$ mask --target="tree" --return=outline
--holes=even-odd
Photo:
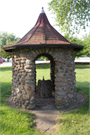
[[[10,34],[6,32],[2,32],[4,33],[0,34],[0,38],[1,46],[4,46],[11,42],[12,44],[12,42],[16,42],[21,38],[17,37],[14,37],[16,36],[12,33]]]
[[[5,33],[0,34],[0,38],[1,46],[6,45],[7,41],[8,33],[4,32]]]
[[[86,27],[87,27],[90,20],[90,0],[51,0],[53,1],[49,2],[49,10],[53,11],[51,12],[55,14],[56,18],[57,25],[58,25],[62,32],[69,33],[69,36],[71,33],[71,35],[77,32],[78,34],[80,31],[80,29],[86,29]]]
[[[5,46],[11,45],[12,44],[16,44],[14,43],[18,42],[19,38],[20,39],[19,37],[15,37],[15,35],[14,34],[10,34],[6,32],[5,32],[1,34],[0,35],[0,41],[1,45],[0,43],[1,51],[1,55],[3,58],[7,58],[7,61],[9,61],[10,57],[11,59],[12,53],[4,51],[3,48]]]
[[[83,56],[84,58],[84,56],[89,57],[90,55],[90,32],[89,35],[84,35],[82,38],[82,40],[77,37],[70,36],[72,37],[68,36],[68,34],[65,35],[65,39],[66,37],[70,42],[82,45],[85,47],[80,51],[75,51],[75,57],[79,57]]]
[[[12,53],[4,51],[2,47],[1,49],[1,55],[3,58],[7,58],[7,62],[9,62],[10,57],[11,59]]]
[[[47,57],[43,56],[42,56],[38,59],[41,59],[43,61],[47,61],[49,59]]]
[[[89,35],[87,35],[83,36],[83,41],[84,49],[82,51],[84,56],[90,57],[90,32]]]

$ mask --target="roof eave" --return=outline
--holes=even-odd
[[[44,48],[48,47],[52,47],[56,48],[57,47],[61,47],[74,48],[75,51],[79,51],[83,49],[83,46],[82,45],[72,44],[23,44],[25,45],[21,45],[7,46],[2,48],[7,52],[12,52],[12,50],[22,48],[31,48],[29,47],[34,48],[35,47],[36,48],[41,47],[39,48],[46,47]]]

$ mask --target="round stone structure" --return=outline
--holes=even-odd
[[[12,52],[12,88],[11,101],[17,105],[17,106],[21,106],[27,109],[31,109],[35,108],[36,104],[35,100],[36,88],[36,71],[35,60],[41,56],[43,56],[47,57],[50,61],[50,71],[51,69],[50,75],[52,83],[52,87],[55,92],[55,104],[57,108],[63,108],[77,101],[76,83],[75,76],[75,71],[74,73],[75,68],[74,59],[75,59],[74,52],[83,49],[83,46],[77,44],[73,44],[68,41],[51,26],[43,9],[42,10],[41,14],[40,14],[36,24],[18,43],[5,47],[4,46],[4,50],[8,52]]]

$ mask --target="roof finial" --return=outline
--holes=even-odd
[[[45,13],[44,10],[43,6],[42,9],[41,13]]]

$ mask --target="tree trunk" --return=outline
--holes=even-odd
[[[9,58],[7,58],[7,62],[9,62]]]

